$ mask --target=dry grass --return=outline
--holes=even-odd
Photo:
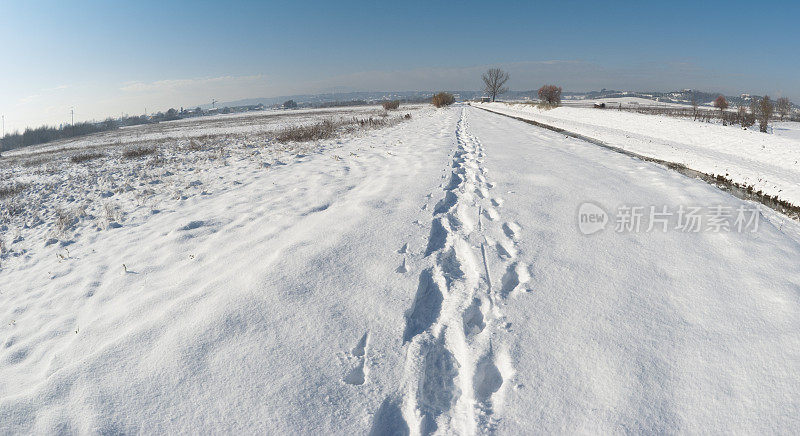
[[[155,153],[157,148],[153,146],[147,147],[149,146],[142,146],[140,147],[136,147],[127,149],[123,152],[123,156],[130,159],[133,158],[137,158]]]
[[[58,235],[65,235],[67,231],[73,227],[78,221],[78,219],[75,213],[71,211],[65,210],[57,210],[55,218],[55,229]]]
[[[543,101],[539,101],[536,105],[539,109],[548,110],[550,110],[558,107],[560,105],[558,104],[550,103]]]
[[[82,163],[106,156],[104,153],[96,152],[92,152],[88,153],[84,153],[70,157],[70,161],[74,163]]]
[[[317,140],[329,138],[334,134],[337,126],[333,121],[325,120],[315,124],[288,127],[280,131],[277,136],[276,139],[281,142],[301,142]]]
[[[386,110],[394,110],[398,109],[400,104],[399,100],[395,100],[393,101],[387,101],[382,103],[382,107]]]
[[[48,163],[52,161],[52,159],[48,157],[38,157],[36,158],[30,158],[24,159],[20,161],[20,165],[27,168],[43,165]]]
[[[19,183],[12,183],[12,184],[0,186],[0,199],[8,198],[16,195],[20,193],[25,190],[28,186],[27,184]]]

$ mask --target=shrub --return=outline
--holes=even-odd
[[[439,92],[432,97],[431,101],[434,106],[438,108],[451,105],[455,102],[455,98],[452,94],[445,92]]]
[[[399,100],[395,100],[393,101],[387,101],[382,103],[382,107],[386,110],[394,110],[398,109],[400,104]]]
[[[547,105],[556,107],[560,105],[561,100],[562,88],[554,85],[543,85],[538,91],[538,96],[541,101]]]
[[[744,129],[755,124],[755,118],[754,114],[748,112],[747,107],[743,105],[739,105],[737,114],[738,118],[738,121]]]
[[[123,156],[127,158],[136,158],[144,156],[155,153],[156,149],[155,147],[135,147],[127,149],[123,152]]]
[[[69,160],[74,163],[82,163],[99,158],[104,157],[106,154],[97,152],[95,153],[85,153],[74,155]]]
[[[775,107],[781,118],[781,122],[788,115],[791,110],[791,101],[787,98],[783,97],[777,99]]]
[[[774,107],[769,96],[764,96],[755,106],[756,109],[755,116],[759,123],[759,128],[761,132],[767,133],[768,123],[773,115]]]

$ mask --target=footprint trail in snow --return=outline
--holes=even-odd
[[[472,434],[490,431],[496,426],[495,412],[503,403],[504,391],[510,388],[513,368],[503,347],[504,321],[502,306],[510,295],[525,285],[530,278],[529,267],[518,259],[516,236],[520,229],[516,223],[503,221],[501,211],[503,200],[492,195],[492,186],[483,163],[486,155],[479,140],[468,133],[467,111],[463,108],[456,132],[456,149],[438,201],[434,207],[430,233],[424,253],[424,260],[414,300],[407,312],[402,342],[406,349],[404,376],[398,394],[386,398],[374,419],[373,428],[384,428],[387,419],[415,434],[448,433]],[[504,271],[491,271],[490,266],[499,264]]]

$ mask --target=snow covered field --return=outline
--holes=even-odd
[[[237,140],[245,140],[249,143],[261,139],[278,128],[294,125],[299,125],[317,122],[323,119],[339,120],[357,117],[377,116],[382,110],[376,106],[359,106],[318,109],[279,110],[259,111],[183,119],[155,124],[125,127],[118,131],[110,131],[79,138],[63,140],[4,152],[3,156],[16,157],[24,157],[53,152],[77,150],[86,151],[95,148],[105,148],[110,145],[119,146],[142,144],[168,144],[175,141],[212,136],[225,136],[228,141]]]
[[[785,200],[795,205],[800,205],[800,123],[793,122],[773,123],[775,134],[762,134],[755,129],[745,130],[732,126],[725,126],[663,116],[648,115],[610,109],[601,110],[588,108],[562,107],[550,110],[544,110],[532,105],[496,103],[475,104],[499,112],[544,123],[603,141],[611,145],[652,157],[682,164],[690,168],[707,174],[724,176],[733,181]]]
[[[604,230],[587,236],[579,224],[581,206],[589,202],[609,216],[630,205],[678,210],[683,206],[754,210],[757,206],[666,169],[475,108],[456,105],[447,109],[415,108],[410,119],[380,129],[352,130],[330,140],[281,145],[262,133],[296,121],[255,121],[247,127],[220,126],[200,143],[197,124],[170,127],[156,154],[127,160],[118,150],[147,140],[120,138],[121,147],[98,146],[108,155],[79,165],[68,161],[76,146],[55,154],[3,157],[3,179],[29,184],[22,193],[2,199],[4,209],[17,208],[2,224],[4,251],[0,266],[0,433],[234,433],[309,434],[644,433],[797,433],[800,426],[800,224],[768,210],[754,213],[745,229],[679,231],[673,215],[663,229],[617,229],[612,217]],[[73,221],[57,220],[65,210]]]

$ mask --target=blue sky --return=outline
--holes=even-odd
[[[511,72],[510,88],[519,90],[536,88],[547,81],[577,91],[605,88],[640,90],[694,88],[733,94],[744,92],[786,96],[800,103],[800,4],[796,2],[656,2],[590,1],[535,2],[441,1],[233,2],[162,1],[110,2],[0,1],[0,114],[6,115],[6,131],[43,123],[63,123],[74,106],[77,120],[203,104],[215,97],[218,101],[337,90],[398,90],[479,89],[481,70],[498,64]]]

